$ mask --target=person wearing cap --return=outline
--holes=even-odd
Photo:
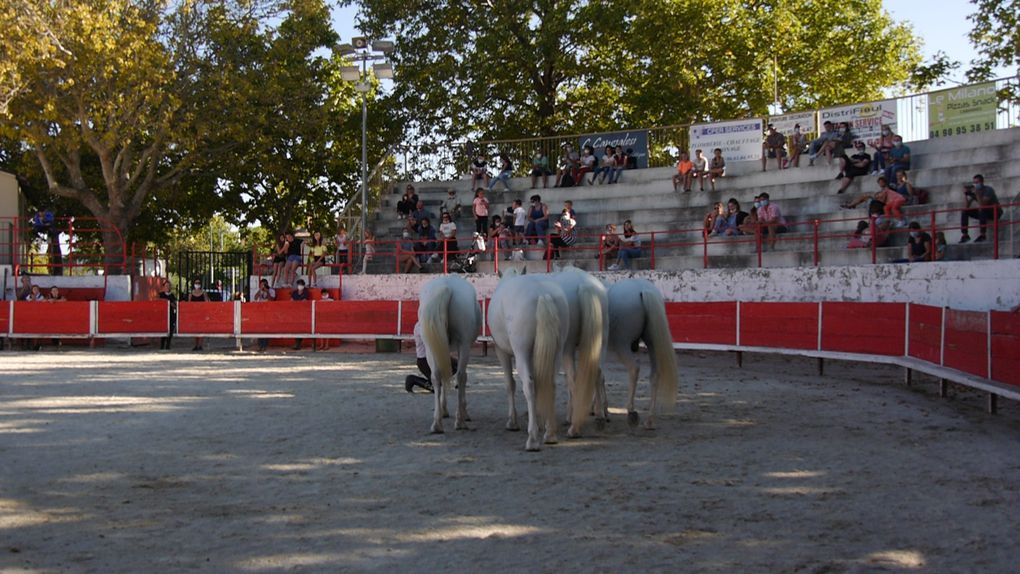
[[[841,184],[836,194],[842,194],[850,185],[855,177],[868,175],[871,163],[871,157],[866,151],[864,142],[857,139],[854,143],[855,152],[853,156],[845,159],[841,158],[842,166],[842,170],[840,174]]]
[[[776,130],[773,124],[768,124],[765,139],[763,143],[762,166],[762,172],[767,171],[767,160],[773,157],[776,161],[778,169],[782,169],[784,158],[787,156],[785,147],[786,143],[786,138]]]
[[[543,188],[547,188],[549,176],[551,172],[549,168],[549,160],[545,153],[540,149],[536,149],[531,161],[531,189],[536,189],[538,178],[542,177]]]

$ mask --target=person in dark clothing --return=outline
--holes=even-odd
[[[161,299],[167,300],[169,305],[169,317],[168,332],[166,336],[160,338],[160,350],[170,350],[173,334],[176,328],[177,314],[177,297],[172,293],[169,280],[163,277],[160,282],[160,290],[157,296]]]
[[[310,292],[306,289],[305,280],[299,279],[296,284],[296,288],[291,293],[291,299],[294,301],[306,301],[310,300]],[[303,338],[296,338],[295,341],[294,350],[300,350],[303,342]]]

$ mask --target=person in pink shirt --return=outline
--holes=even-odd
[[[879,190],[872,194],[865,194],[853,201],[842,204],[841,207],[851,209],[856,207],[868,199],[883,203],[883,217],[877,222],[881,226],[886,221],[897,227],[904,227],[907,223],[901,209],[906,202],[906,198],[894,189],[888,186],[887,180],[884,176],[880,176],[877,180],[879,186]]]
[[[485,197],[485,189],[481,187],[476,189],[475,196],[473,200],[473,211],[476,223],[476,232],[480,234],[484,237],[488,235],[489,202]]]
[[[784,218],[778,205],[770,202],[769,193],[761,193],[755,200],[754,204],[757,209],[758,219],[763,232],[766,236],[768,249],[773,249],[777,240],[777,235],[787,231],[785,218]]]

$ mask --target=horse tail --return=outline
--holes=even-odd
[[[453,294],[451,289],[446,285],[439,285],[429,299],[423,302],[420,315],[422,322],[422,337],[427,349],[436,363],[436,378],[438,385],[444,385],[452,376],[452,370],[448,330],[449,308]]]
[[[595,387],[600,376],[600,361],[605,342],[604,335],[605,321],[609,319],[604,316],[602,304],[597,291],[590,285],[583,284],[578,287],[578,298],[580,305],[580,332],[578,350],[578,365],[573,397],[571,422],[573,427],[579,432],[587,418],[592,403]]]
[[[533,359],[533,376],[535,391],[537,413],[546,418],[545,425],[557,425],[555,414],[555,399],[556,359],[562,349],[561,330],[559,311],[551,295],[541,295],[538,299],[536,314],[536,330],[532,355]]]
[[[679,375],[670,331],[667,319],[664,301],[660,293],[655,290],[644,290],[640,294],[645,315],[645,331],[644,336],[651,347],[650,359],[652,362],[656,378],[655,382],[656,404],[670,410],[675,405],[678,388],[678,381]]]

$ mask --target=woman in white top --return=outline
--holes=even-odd
[[[630,259],[641,256],[641,241],[630,220],[626,220],[623,225],[623,233],[617,263],[608,268],[612,271],[631,268]]]

